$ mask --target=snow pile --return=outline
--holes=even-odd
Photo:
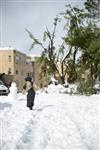
[[[1,125],[0,123],[1,133],[0,139],[1,143],[0,148],[2,150],[59,150],[64,150],[62,149],[71,150],[98,150],[100,149],[99,144],[99,107],[100,95],[94,95],[89,97],[85,96],[71,96],[63,94],[40,94],[36,95],[35,99],[35,103],[34,110],[30,111],[26,106],[26,96],[25,96],[20,93],[17,99],[15,100],[2,96],[0,96],[0,117]]]
[[[60,93],[67,94],[76,94],[77,92],[77,85],[73,84],[69,84],[66,80],[65,84],[61,85],[62,84],[59,84],[58,80],[57,80],[53,77],[51,77],[49,84],[46,88],[42,89],[39,91],[37,92],[40,93],[42,92],[43,94],[43,92],[51,94],[56,94]]]
[[[47,85],[49,86],[43,89],[45,90],[40,90],[43,92],[44,91],[45,93],[54,94],[52,93],[56,94],[60,93],[67,94],[76,94],[77,92],[77,85],[73,84],[68,84],[68,86],[59,84],[58,85],[50,84],[51,85]]]
[[[64,93],[72,94],[76,94],[77,92],[77,85],[73,84],[67,84],[69,83],[65,84],[64,83],[65,90],[64,91],[66,92],[61,91]]]
[[[49,85],[48,86],[48,87],[44,89],[45,92],[51,94],[55,93],[53,94],[57,93],[55,94],[59,93],[64,90],[64,87],[60,84],[57,85],[51,84]]]
[[[57,84],[58,83],[58,79],[57,81],[54,77],[51,77],[50,82],[51,80],[52,84]]]

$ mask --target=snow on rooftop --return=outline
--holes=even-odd
[[[16,49],[16,48],[10,46],[9,47],[0,47],[0,50],[16,50],[16,51],[22,52]],[[34,61],[36,57],[40,57],[42,55],[26,54],[28,56],[32,58],[32,60]],[[23,53],[23,52],[22,53]],[[24,53],[25,54],[25,53]]]
[[[29,54],[26,55],[33,58],[37,57],[40,57],[41,55]]]
[[[32,58],[32,61],[35,61],[35,58],[39,58],[41,55],[28,54],[26,55]]]
[[[11,47],[0,47],[0,50],[15,50],[15,48]]]

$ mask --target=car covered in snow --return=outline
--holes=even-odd
[[[0,81],[0,95],[8,95],[9,91],[9,90],[4,84],[1,79]]]

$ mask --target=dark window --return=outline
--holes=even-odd
[[[9,58],[9,62],[11,62],[11,56],[10,54],[8,60]]]
[[[11,68],[8,69],[8,74],[11,74]]]
[[[16,74],[18,74],[18,70],[16,70]]]

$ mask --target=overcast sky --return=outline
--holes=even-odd
[[[1,11],[0,20],[0,46],[5,47],[11,46],[20,51],[30,54],[39,55],[41,52],[40,48],[36,47],[30,51],[27,49],[29,49],[32,42],[27,33],[25,30],[26,29],[27,29],[32,32],[33,35],[37,38],[41,40],[42,38],[43,33],[45,30],[47,26],[52,32],[53,26],[53,20],[56,16],[56,15],[65,10],[65,5],[68,4],[76,5],[77,6],[82,7],[84,0],[65,0],[67,1],[59,0],[50,0],[42,1],[44,0],[39,1],[29,0],[0,0]],[[63,28],[63,22],[58,26],[57,30],[57,34],[56,44],[57,42],[59,43],[61,36],[63,36],[64,33]]]

